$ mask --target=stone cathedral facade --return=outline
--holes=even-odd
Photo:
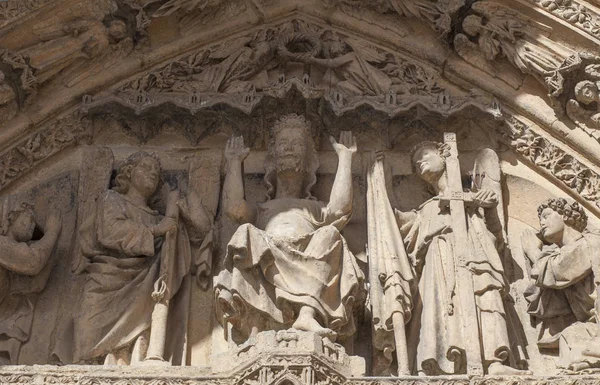
[[[0,0],[0,384],[270,385],[479,384],[600,384],[600,1],[591,0]]]

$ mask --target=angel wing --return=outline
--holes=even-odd
[[[247,44],[252,40],[251,36],[241,36],[243,37],[236,38],[223,44],[212,50],[209,56],[212,59],[225,59],[229,57],[233,54],[238,52]]]
[[[77,215],[77,229],[80,229],[85,222],[95,221],[96,217],[96,213],[97,201],[99,197],[109,186],[112,171],[114,162],[114,157],[112,151],[107,148],[98,148],[90,151],[85,158],[80,173],[78,196],[79,205]],[[84,271],[89,262],[82,252],[82,238],[78,230],[76,235],[75,250],[74,257],[72,261],[72,271],[78,274]]]
[[[492,210],[486,210],[486,223],[488,227],[496,236],[498,241],[506,242],[506,223],[504,210],[502,184],[502,173],[499,158],[494,150],[487,148],[480,151],[475,159],[473,171],[473,185],[472,187],[474,191],[485,189],[492,191],[496,194],[498,201],[496,208]]]
[[[373,63],[378,63],[385,62],[386,60],[385,54],[381,53],[361,40],[351,38],[347,38],[346,42],[360,57],[368,62]]]
[[[130,39],[125,39],[118,43],[111,45],[107,52],[99,57],[92,60],[82,60],[72,65],[63,71],[63,84],[69,88],[92,76],[112,67],[128,55],[133,49],[133,41]]]
[[[64,26],[68,23],[77,20],[103,20],[108,15],[116,10],[113,2],[109,0],[99,0],[91,2],[83,0],[80,1],[56,12],[51,14],[51,16],[34,25],[32,32],[42,41],[49,41],[65,35]]]
[[[181,10],[187,13],[198,10],[203,11],[206,7],[219,5],[223,0],[170,0],[159,8],[153,15],[153,17],[161,17],[170,15],[180,10]]]
[[[493,1],[484,1],[475,3],[472,6],[472,10],[481,15],[485,16],[489,21],[486,25],[502,26],[502,31],[494,31],[503,35],[514,36],[515,33],[519,33],[524,27],[528,26],[535,29],[536,35],[548,36],[552,32],[552,28],[544,24],[535,21],[515,10]]]

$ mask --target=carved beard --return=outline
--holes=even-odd
[[[277,172],[283,172],[292,171],[298,173],[304,171],[304,164],[303,160],[300,156],[294,155],[283,156],[277,157],[276,162],[276,168]]]

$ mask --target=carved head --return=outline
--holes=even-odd
[[[600,101],[600,93],[597,85],[593,82],[588,80],[584,80],[576,84],[575,89],[575,97],[577,101],[586,105],[591,103]]]
[[[161,182],[160,173],[161,175],[161,168],[160,161],[157,155],[153,153],[142,152],[138,152],[129,156],[125,162],[118,168],[115,183],[114,190],[122,194],[127,194],[130,189],[134,188],[143,195],[147,199],[151,197],[157,190]]]
[[[476,15],[467,15],[463,21],[463,31],[467,34],[471,36],[476,36],[480,33],[483,23],[482,18]]]
[[[347,52],[347,47],[345,43],[336,35],[330,30],[326,30],[321,36],[322,51],[325,58],[334,58],[344,54]]]
[[[313,199],[310,191],[316,182],[316,171],[319,166],[318,155],[316,151],[314,141],[310,133],[310,125],[304,117],[296,114],[290,114],[281,118],[274,126],[268,148],[265,164],[266,171],[264,179],[268,189],[267,198],[272,199],[275,194],[277,176],[295,177],[303,178],[303,190],[306,198]]]
[[[587,226],[587,215],[581,206],[576,202],[569,203],[565,198],[551,198],[541,204],[538,208],[538,216],[540,221],[541,233],[546,240],[553,243],[558,243],[561,239],[566,225],[581,233]]]
[[[450,155],[449,150],[445,144],[431,141],[427,141],[417,144],[411,151],[411,158],[412,170],[422,179],[429,183],[435,183],[444,174],[446,167],[445,158]]]
[[[32,239],[36,224],[35,221],[35,215],[33,210],[33,206],[27,203],[22,202],[19,209],[10,211],[8,215],[8,235],[18,242],[26,242]]]
[[[110,37],[117,41],[124,39],[127,35],[127,26],[125,22],[121,20],[114,20],[112,21],[111,21],[108,27],[108,33]]]

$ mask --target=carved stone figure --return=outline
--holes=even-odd
[[[39,274],[46,265],[54,249],[61,231],[61,216],[57,213],[50,213],[46,220],[44,236],[37,241],[32,240],[36,224],[34,211],[29,205],[23,204],[21,208],[8,213],[8,225],[4,233],[0,237],[0,302],[0,365],[17,364],[21,344],[29,340],[33,318],[36,299],[35,294],[43,290],[48,279],[48,274]]]
[[[139,152],[132,155],[118,168],[113,189],[104,192],[99,198],[96,214],[85,218],[80,230],[82,256],[91,260],[84,269],[87,273],[80,310],[75,319],[74,362],[103,360],[105,364],[136,364],[146,359],[146,351],[153,343],[148,341],[151,327],[153,332],[156,326],[152,317],[155,301],[175,302],[184,281],[189,275],[194,259],[186,225],[193,231],[206,234],[207,213],[202,211],[202,205],[188,203],[197,198],[187,196],[188,204],[178,203],[179,195],[177,189],[169,194],[165,217],[149,207],[150,200],[156,193],[161,182],[161,168],[159,160],[155,155],[144,152]],[[197,208],[200,212],[181,212],[182,222],[177,219],[182,207]],[[172,326],[172,334],[186,331]],[[183,301],[190,299],[184,295]]]
[[[264,179],[268,189],[267,201],[254,205],[244,199],[242,163],[250,151],[243,144],[243,137],[234,137],[228,143],[225,154],[228,169],[224,186],[223,209],[226,214],[242,223],[229,242],[224,262],[225,269],[214,279],[218,318],[233,325],[244,336],[252,336],[263,330],[289,328],[312,332],[325,337],[348,336],[355,332],[353,310],[363,297],[363,275],[340,232],[348,222],[352,211],[352,188],[351,161],[356,149],[356,141],[350,132],[342,132],[340,142],[330,139],[340,160],[329,203],[319,202],[311,195],[311,189],[315,183],[318,160],[307,121],[298,115],[287,115],[275,125],[265,164],[266,170]]]
[[[575,85],[574,90],[575,99],[570,99],[567,103],[566,112],[570,119],[597,140],[600,138],[600,90],[599,86],[600,81],[582,80]],[[596,78],[600,80],[600,76]]]
[[[331,31],[325,31],[320,38],[321,51],[314,56],[310,53],[304,52],[300,53],[290,52],[283,43],[287,40],[293,40],[294,36],[281,40],[277,50],[282,57],[296,61],[315,65],[325,69],[324,79],[329,83],[333,83],[331,87],[345,95],[384,95],[390,88],[393,80],[379,69],[369,63],[372,62],[385,62],[386,57],[378,53],[373,49],[362,45],[357,41],[352,41],[356,47],[346,42],[341,40],[339,36]],[[302,39],[296,35],[295,39]]]
[[[461,24],[465,35],[459,33],[455,38],[456,51],[467,60],[470,51],[477,48],[487,61],[492,61],[504,57],[522,72],[536,77],[542,84],[546,84],[548,78],[559,68],[563,61],[572,51],[553,42],[545,37],[548,28],[527,18],[527,17],[514,10],[492,1],[488,1],[474,4],[472,8],[476,13],[466,16]],[[478,39],[476,44],[471,42],[472,37]]]
[[[97,60],[108,52],[110,46],[124,41],[127,37],[127,25],[121,20],[113,20],[107,27],[102,21],[90,19],[91,20],[78,20],[72,21],[63,26],[61,35],[40,36],[43,42],[24,49],[20,53],[29,58],[29,64],[35,71],[36,78],[39,83],[45,82],[66,68],[74,69],[83,65],[93,66],[97,64],[91,61]]]
[[[467,240],[458,240],[454,235],[459,224],[451,213],[448,201],[451,187],[446,168],[446,158],[450,155],[445,143],[423,142],[412,149],[411,160],[415,173],[429,184],[437,195],[424,203],[416,211],[406,212],[395,210],[408,255],[414,264],[418,280],[418,297],[414,299],[413,315],[407,327],[408,348],[412,350],[414,373],[433,375],[466,372],[465,352],[468,348],[466,340],[473,335],[465,336],[462,327],[467,316],[462,296],[469,295],[474,296],[476,310],[480,331],[466,329],[465,333],[476,333],[484,370],[489,374],[519,374],[525,372],[510,367],[511,341],[507,327],[507,317],[503,301],[506,288],[503,266],[495,244],[498,238],[490,229],[498,225],[487,219],[494,217],[499,198],[497,193],[482,187],[464,197],[466,208]],[[467,267],[473,281],[473,293],[458,292],[458,277],[458,253],[465,253]],[[456,250],[465,246],[467,250]]]
[[[600,364],[600,358],[582,357],[582,350],[597,332],[596,318],[597,282],[599,263],[597,251],[600,246],[600,234],[587,229],[587,214],[577,202],[569,202],[563,198],[553,198],[541,204],[538,209],[541,230],[538,234],[531,230],[523,233],[521,240],[524,253],[532,264],[531,277],[535,284],[524,293],[529,303],[528,313],[542,323],[537,346],[543,349],[558,350],[560,355],[559,366],[566,368],[574,366],[578,368]],[[582,367],[581,362],[589,363]],[[541,238],[549,244],[544,245]]]

